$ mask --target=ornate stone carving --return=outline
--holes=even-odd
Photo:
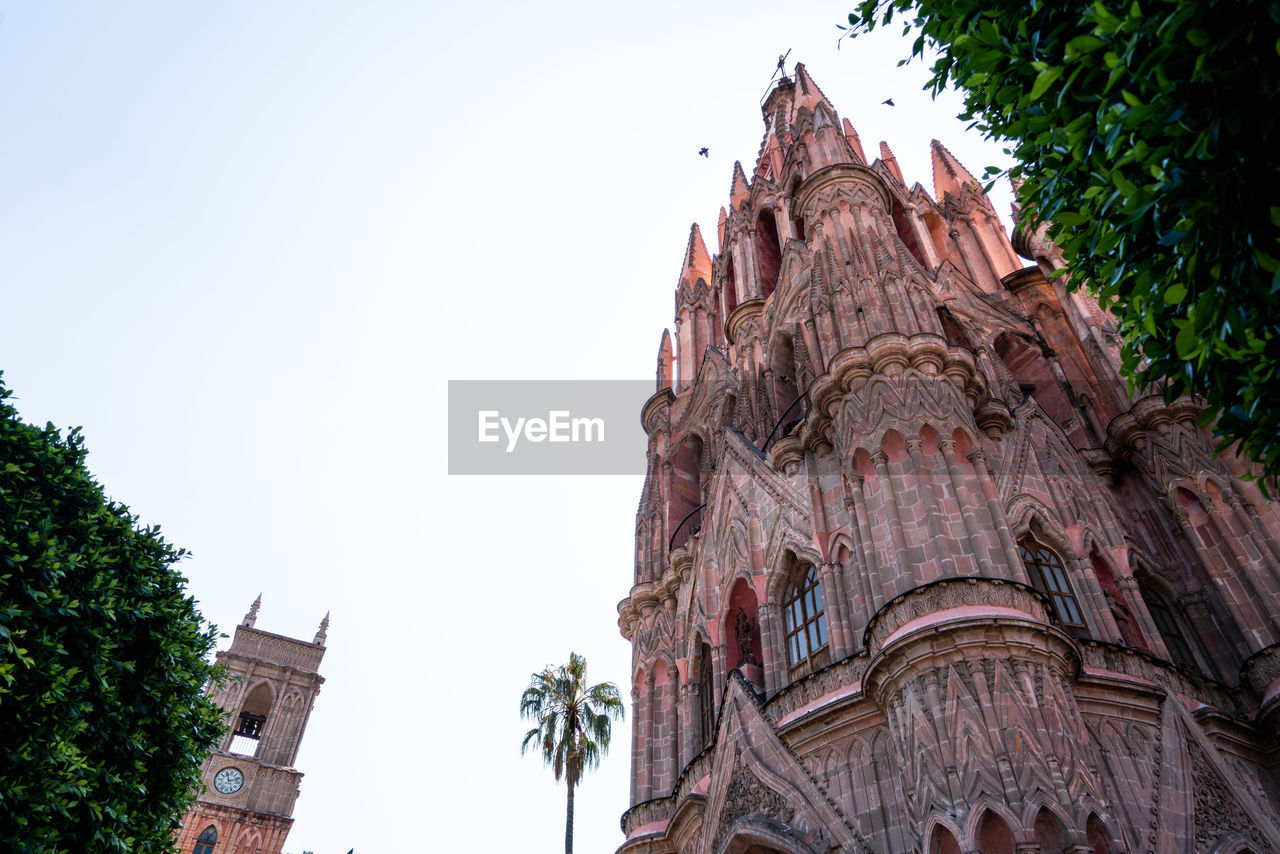
[[[724,804],[717,823],[717,829],[712,846],[712,851],[718,851],[725,837],[737,821],[745,816],[771,819],[785,823],[791,821],[795,812],[781,795],[766,786],[743,765],[740,753],[735,752],[734,769],[727,788]]]
[[[1194,738],[1189,744],[1192,761],[1192,772],[1194,792],[1194,819],[1196,850],[1201,851],[1213,851],[1217,843],[1225,837],[1233,835],[1247,839],[1252,849],[1259,852],[1276,850],[1263,836],[1245,811],[1231,794],[1228,787]]]
[[[895,598],[874,615],[866,630],[865,645],[873,653],[881,649],[886,639],[911,620],[952,608],[967,606],[982,606],[1010,608],[1024,612],[1028,618],[1040,622],[1049,623],[1048,612],[1042,594],[1020,583],[999,579],[970,578],[946,579],[916,588]]]

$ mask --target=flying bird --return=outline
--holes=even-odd
[[[698,154],[709,159],[709,147],[703,147],[699,149]]]
[[[881,103],[892,107],[895,106],[894,102],[892,98],[888,98]]]

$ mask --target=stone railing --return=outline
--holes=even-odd
[[[1257,709],[1241,691],[1183,669],[1143,651],[1090,639],[1077,640],[1081,650],[1083,667],[1089,670],[1117,673],[1154,683],[1169,692],[1199,700],[1230,715],[1243,718],[1251,717]]]
[[[765,715],[775,726],[793,712],[817,700],[842,688],[852,686],[861,682],[869,660],[865,651],[843,659],[796,681],[785,687],[766,702]]]
[[[316,673],[325,651],[323,646],[265,632],[246,626],[238,626],[232,644],[227,652],[234,656],[241,656],[297,669],[305,672]]]
[[[870,620],[864,634],[864,648],[874,654],[882,649],[886,641],[897,631],[912,621],[939,612],[957,608],[1003,608],[1021,612],[1031,620],[1048,624],[1052,622],[1046,598],[1042,593],[1022,583],[1004,579],[973,577],[953,577],[938,580],[909,590],[886,603]]]
[[[676,801],[670,797],[662,797],[641,802],[633,806],[624,813],[621,818],[621,828],[625,837],[630,838],[636,829],[655,822],[669,821],[674,814]]]

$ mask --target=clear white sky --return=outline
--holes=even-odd
[[[613,680],[629,695],[629,648],[617,631],[615,605],[631,586],[638,477],[465,478],[446,475],[445,389],[448,379],[650,378],[691,220],[712,236],[737,158],[751,171],[762,133],[759,106],[778,55],[789,47],[860,134],[869,155],[887,138],[907,178],[932,188],[927,143],[937,136],[976,174],[1002,156],[952,119],[959,101],[929,102],[922,67],[894,68],[907,47],[894,30],[836,49],[837,29],[854,2],[591,3],[0,2],[0,366],[26,420],[84,426],[93,470],[109,491],[194,554],[183,566],[206,617],[229,631],[261,591],[260,628],[310,639],[324,611],[333,609],[322,691],[297,763],[306,775],[287,852],[562,851],[565,794],[536,758],[520,758],[518,700],[531,672],[580,651],[595,680]],[[617,819],[627,805],[630,708],[608,759],[578,792],[576,850],[609,853],[622,841]]]

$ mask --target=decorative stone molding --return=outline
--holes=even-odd
[[[997,607],[1011,609],[1025,614],[1028,619],[1046,624],[1051,622],[1049,605],[1044,594],[1025,584],[1009,580],[966,577],[943,579],[914,588],[890,600],[870,620],[864,633],[864,648],[873,654],[879,652],[888,638],[908,623],[931,614],[955,608],[970,607]]]
[[[808,221],[818,217],[821,212],[835,206],[839,199],[855,205],[865,201],[883,209],[891,208],[893,200],[883,180],[871,168],[851,163],[845,163],[825,167],[814,172],[805,179],[791,198],[790,219],[802,218]]]
[[[1239,690],[1185,670],[1141,650],[1090,639],[1079,639],[1078,643],[1085,672],[1118,674],[1151,683],[1170,693],[1191,698],[1210,706],[1220,709],[1237,718],[1246,719],[1257,709]]]
[[[800,437],[796,435],[789,435],[776,440],[769,451],[770,464],[778,472],[786,476],[791,476],[797,473],[804,461],[804,445]]]
[[[794,712],[822,698],[833,694],[843,688],[859,685],[864,675],[869,658],[864,652],[844,659],[819,670],[784,687],[768,700],[765,707],[766,717],[776,725]]]
[[[759,336],[759,322],[763,313],[764,305],[764,299],[748,299],[739,304],[727,317],[725,323],[725,329],[726,337],[731,344],[736,344],[750,335],[748,327],[755,325],[755,335]]]
[[[1266,696],[1267,688],[1280,679],[1280,644],[1274,644],[1256,652],[1248,658],[1242,666],[1240,672],[1242,682],[1246,684],[1260,697]]]
[[[748,770],[743,765],[740,754],[735,754],[733,771],[730,778],[723,808],[720,813],[716,835],[713,840],[711,850],[717,852],[721,850],[723,841],[738,820],[747,816],[781,821],[784,825],[793,819],[795,811],[781,795],[766,786]]]
[[[639,828],[652,823],[671,820],[675,810],[675,803],[671,797],[663,797],[640,802],[629,809],[621,816],[621,828],[624,836],[629,837]]]

